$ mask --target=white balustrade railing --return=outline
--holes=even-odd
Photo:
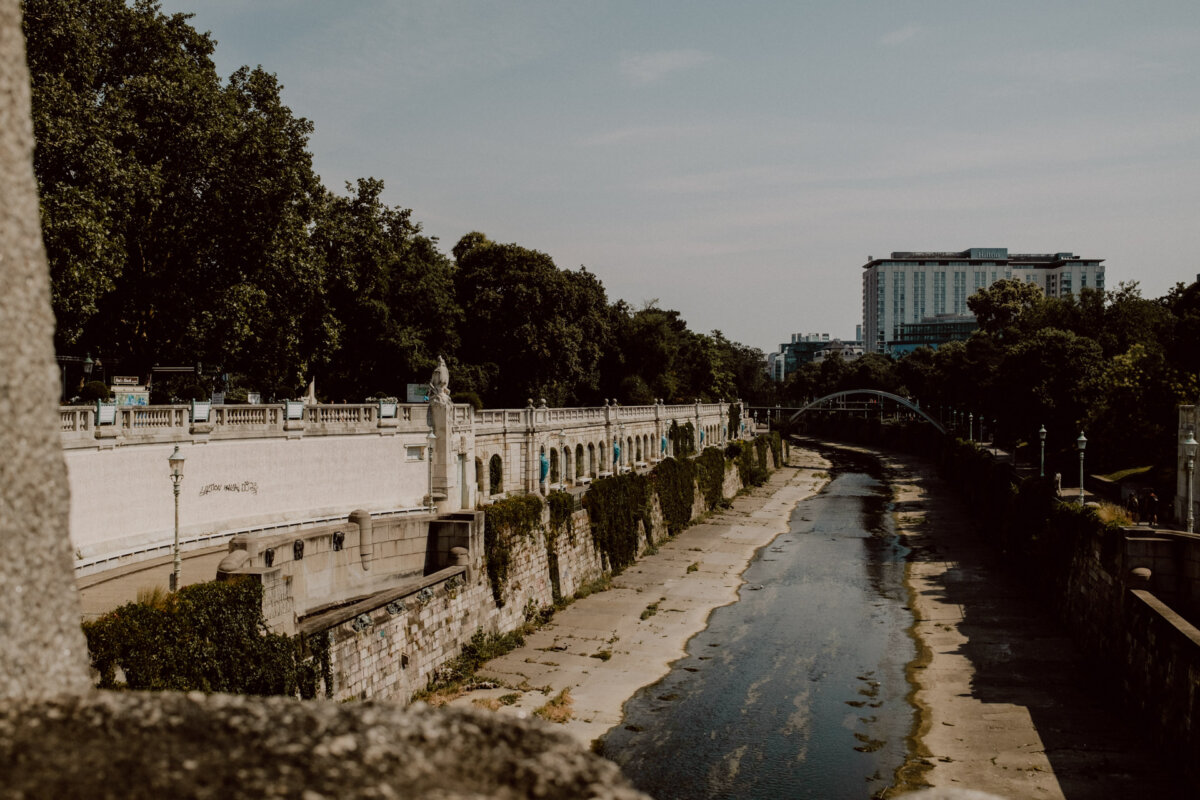
[[[291,435],[302,430],[303,435],[373,433],[385,428],[408,432],[426,431],[429,423],[426,404],[389,404],[383,414],[378,404],[322,404],[303,407],[303,413],[288,415],[283,404],[265,405],[213,405],[206,420],[193,425],[189,406],[107,406],[105,417],[98,419],[96,407],[60,407],[60,431],[65,445],[79,447],[97,439],[160,442],[164,436],[208,436],[216,439],[249,436]],[[475,436],[530,429],[591,437],[597,428],[637,426],[643,435],[647,425],[695,422],[698,416],[705,426],[719,420],[725,411],[724,404],[579,407],[575,408],[473,409],[466,404],[452,406],[452,419],[456,430],[473,429]]]

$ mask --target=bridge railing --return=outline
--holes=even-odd
[[[212,405],[206,420],[192,421],[191,407],[180,405],[152,406],[119,406],[105,410],[111,414],[111,420],[100,415],[95,407],[60,407],[60,430],[64,447],[95,446],[97,439],[127,443],[168,441],[172,436],[205,435],[214,439],[280,435],[301,431],[310,435],[331,434],[378,433],[381,428],[394,429],[398,432],[425,431],[428,427],[425,404],[392,404],[384,409],[378,404],[325,404],[304,406],[298,415],[289,415],[285,404],[247,405]]]

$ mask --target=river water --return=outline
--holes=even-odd
[[[626,704],[624,722],[602,741],[602,754],[618,763],[637,787],[657,798],[872,798],[890,786],[905,758],[914,720],[904,668],[915,656],[904,576],[905,549],[897,540],[891,521],[889,493],[874,463],[838,451],[824,454],[834,462],[833,479],[823,492],[796,505],[788,530],[762,551],[747,570],[739,601],[713,612],[708,628],[690,641],[687,653],[660,682],[643,690]]]

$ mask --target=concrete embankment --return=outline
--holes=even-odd
[[[623,705],[637,690],[665,676],[671,663],[684,655],[687,641],[706,626],[711,611],[736,600],[742,574],[758,550],[788,530],[789,517],[797,502],[819,490],[827,481],[827,462],[813,452],[792,448],[790,467],[775,472],[765,485],[733,499],[732,505],[683,531],[616,577],[611,590],[589,595],[556,614],[548,624],[526,638],[526,645],[488,663],[479,675],[503,686],[472,691],[453,701],[454,705],[498,706],[498,712],[526,716],[566,689],[572,701],[572,716],[562,727],[586,746],[621,721]]]
[[[1089,677],[1096,667],[1087,663],[1045,606],[1001,566],[994,548],[972,529],[966,509],[937,478],[930,463],[886,453],[880,456],[893,489],[896,529],[910,549],[908,576],[919,656],[909,670],[919,722],[907,775],[909,785],[969,789],[1011,798],[1103,798],[1195,796],[1178,777],[1181,771],[1157,757],[1117,710],[1117,699],[1099,691]]]

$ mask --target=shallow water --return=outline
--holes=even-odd
[[[906,698],[905,666],[916,652],[908,631],[912,620],[903,583],[905,551],[891,528],[887,486],[863,470],[867,465],[842,462],[838,474],[835,453],[835,477],[824,492],[797,505],[788,531],[763,550],[748,569],[738,602],[713,612],[708,628],[690,641],[687,654],[662,681],[643,690],[626,704],[624,723],[603,739],[602,753],[618,763],[638,788],[658,798],[870,798],[890,785],[905,756],[914,713]]]

